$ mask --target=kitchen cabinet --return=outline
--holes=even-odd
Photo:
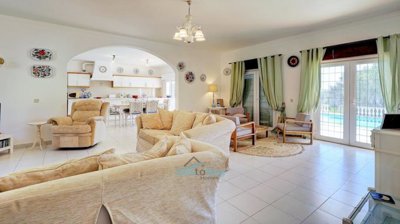
[[[68,87],[90,87],[90,73],[68,73]]]
[[[161,78],[147,77],[143,77],[123,76],[114,76],[113,87],[118,88],[161,88]]]

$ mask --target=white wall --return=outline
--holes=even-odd
[[[17,144],[33,142],[34,129],[26,124],[32,121],[45,120],[53,116],[63,116],[67,114],[67,103],[66,99],[67,89],[67,64],[70,59],[79,54],[92,49],[108,46],[125,46],[137,48],[146,51],[159,57],[169,64],[177,73],[178,105],[180,109],[199,111],[205,111],[211,101],[211,96],[207,91],[207,83],[199,81],[199,76],[202,72],[208,75],[208,83],[218,80],[220,56],[218,52],[196,50],[190,45],[183,44],[179,45],[172,45],[127,37],[40,22],[0,15],[0,26],[4,29],[0,36],[0,56],[4,58],[6,63],[0,70],[0,101],[2,105],[2,112],[1,131],[14,135]],[[56,74],[53,78],[45,79],[36,79],[30,76],[30,66],[36,64],[48,64],[54,66]],[[51,61],[46,63],[33,61],[27,53],[35,47],[52,49],[57,56]],[[191,70],[197,75],[196,80],[193,84],[185,84],[183,73],[176,71],[176,64],[180,61],[186,62],[187,70]],[[33,103],[34,99],[39,99],[39,103]]]
[[[262,57],[278,54],[283,54],[284,93],[284,97],[287,107],[287,112],[289,116],[294,116],[296,112],[300,85],[300,65],[294,68],[289,67],[286,62],[288,57],[292,55],[301,56],[298,51],[317,47],[321,47],[339,44],[374,38],[400,32],[400,12],[373,18],[362,21],[350,23],[328,29],[311,32],[267,42],[260,44],[225,52],[222,55],[220,75],[221,79],[221,93],[226,102],[229,102],[229,82],[230,76],[226,76],[222,75],[222,69],[229,67],[229,63],[237,61]]]

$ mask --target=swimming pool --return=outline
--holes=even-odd
[[[356,120],[357,127],[360,127],[373,129],[381,125],[383,118],[379,117],[372,117],[357,115]],[[339,114],[330,114],[322,113],[321,116],[321,122],[323,123],[327,122],[328,123],[335,123],[341,125],[343,125],[343,115]]]

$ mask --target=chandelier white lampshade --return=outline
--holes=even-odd
[[[186,15],[185,19],[186,19],[185,23],[181,26],[177,27],[178,30],[174,35],[173,39],[176,40],[183,41],[186,43],[192,43],[196,41],[200,42],[201,41],[205,41],[205,37],[201,29],[201,27],[192,23],[192,18],[190,10],[191,2],[191,0],[187,1],[189,7],[188,10],[188,15]]]

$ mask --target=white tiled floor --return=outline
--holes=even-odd
[[[223,224],[239,223],[286,224],[298,223],[307,224],[341,224],[341,218],[348,215],[356,204],[367,191],[367,187],[374,185],[374,155],[372,151],[325,142],[315,141],[314,145],[305,147],[305,151],[301,154],[291,157],[275,158],[257,157],[233,152],[230,157],[230,170],[225,174],[220,183],[217,194],[217,222]],[[117,153],[135,152],[136,142],[135,127],[130,128],[108,128],[107,139],[93,148],[85,150],[56,150],[49,147],[45,150],[17,149],[12,155],[0,153],[0,176],[19,170],[63,161],[69,159],[81,157],[110,148],[116,148]]]

